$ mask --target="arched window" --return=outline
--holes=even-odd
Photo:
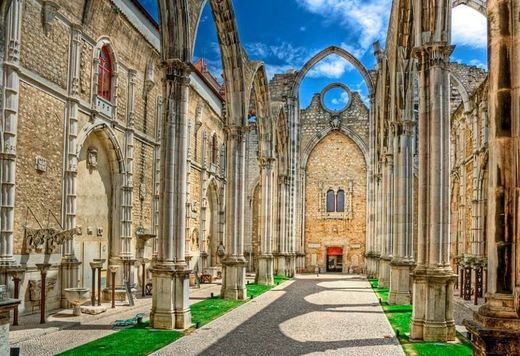
[[[339,190],[337,194],[336,203],[336,212],[344,212],[345,210],[345,193],[343,190]]]
[[[103,46],[100,52],[99,58],[98,79],[98,95],[109,101],[112,100],[112,95],[111,91],[112,87],[112,64],[110,54],[107,46]]]
[[[212,150],[212,158],[211,162],[214,164],[217,164],[218,156],[218,143],[216,134],[215,133],[212,137],[212,146],[211,144]]]
[[[329,190],[327,193],[327,212],[334,212],[335,210],[335,195],[333,190]]]

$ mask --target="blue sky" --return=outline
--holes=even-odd
[[[290,69],[300,69],[306,61],[321,50],[332,45],[340,46],[351,52],[369,69],[373,68],[375,61],[372,51],[372,43],[378,39],[384,47],[391,4],[391,0],[235,0],[234,4],[239,30],[240,39],[250,58],[265,61],[269,77],[276,73],[283,73]],[[486,19],[474,10],[463,5],[453,9],[453,42],[456,46],[451,60],[485,67],[487,62]],[[320,92],[327,84],[341,82],[349,86],[350,90],[359,92],[366,99],[367,91],[361,76],[351,65],[339,57],[332,55],[320,62],[309,72],[301,86],[301,107],[307,107],[314,93]],[[195,51],[195,58],[203,57],[207,60],[214,75],[220,78],[221,74],[220,55],[213,21],[208,3],[204,10],[199,28]],[[326,104],[334,109],[342,107],[349,97],[339,90],[327,96]],[[157,18],[156,0],[140,0],[143,5]]]

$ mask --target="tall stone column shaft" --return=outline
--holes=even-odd
[[[274,158],[260,158],[261,194],[261,205],[260,228],[261,234],[259,264],[256,279],[257,283],[268,285],[272,285],[274,283],[272,246],[273,226],[273,168]]]
[[[383,223],[381,236],[382,248],[380,260],[379,278],[379,287],[384,288],[388,288],[390,284],[390,263],[392,256],[393,214],[394,209],[393,198],[393,155],[389,153],[385,155],[383,166],[382,183],[383,188],[382,201],[382,217]]]
[[[164,74],[163,85],[164,111],[161,134],[162,138],[161,143],[160,194],[159,240],[158,259],[157,263],[152,270],[153,284],[154,288],[152,300],[152,309],[150,317],[152,327],[162,329],[185,329],[191,325],[191,313],[189,307],[189,271],[185,259],[185,243],[187,167],[188,139],[187,135],[188,125],[188,107],[189,85],[191,69],[190,65],[179,60],[165,60],[163,67]]]
[[[413,172],[412,139],[414,123],[410,120],[399,122],[397,130],[399,134],[395,136],[394,141],[395,173],[394,188],[395,186],[395,206],[393,244],[393,255],[391,263],[391,270],[389,300],[390,304],[410,304],[410,270],[413,263],[412,248],[412,222],[413,214],[412,210],[413,204]]]
[[[466,320],[465,324],[471,334],[474,345],[474,355],[515,355],[520,354],[520,248],[518,203],[520,161],[518,155],[520,144],[520,119],[519,114],[520,86],[520,3],[514,0],[488,0],[487,5],[489,27],[489,88],[488,101],[490,130],[489,135],[489,168],[487,226],[487,253],[488,261],[486,302],[475,315],[475,321]]]
[[[277,263],[278,273],[284,275],[287,273],[286,270],[287,246],[286,221],[287,217],[286,214],[287,192],[286,176],[279,177],[280,182],[279,187],[279,195],[280,199],[279,206],[279,238],[278,255],[278,259]]]
[[[77,168],[78,158],[77,153],[79,90],[80,64],[81,48],[81,27],[77,26],[72,26],[72,47],[70,52],[69,67],[69,99],[67,104],[66,129],[66,140],[64,157],[65,161],[64,184],[63,219],[63,225],[64,229],[72,229],[76,227]],[[64,289],[76,287],[79,279],[79,266],[81,263],[77,260],[73,247],[73,240],[68,240],[63,243],[61,267],[62,271],[61,296],[61,306],[65,308],[70,306],[65,297]]]
[[[243,254],[244,250],[244,225],[246,170],[246,136],[242,127],[236,126],[227,127],[227,170],[226,205],[226,226],[225,243],[226,255],[222,262],[224,271],[221,294],[224,298],[242,300],[247,298],[245,275],[246,267],[246,261]]]
[[[448,63],[452,48],[449,43],[451,3],[436,1],[426,4],[416,0],[417,16],[416,30],[418,47],[414,50],[418,61],[419,85],[419,117],[418,121],[419,143],[418,237],[418,249],[417,266],[413,274],[413,311],[411,333],[411,338],[432,341],[447,341],[455,339],[455,324],[453,318],[453,289],[456,278],[449,263],[449,147],[449,100],[450,96]]]
[[[16,175],[16,154],[19,99],[19,69],[21,33],[22,0],[12,0],[7,13],[6,30],[6,36],[7,48],[6,59],[4,63],[4,91],[5,95],[2,132],[3,134],[3,147],[1,147],[1,183],[0,228],[0,265],[11,265],[15,263],[14,254],[14,238],[13,234],[14,226],[15,193]]]
[[[131,250],[132,230],[133,189],[133,181],[134,143],[135,108],[135,96],[136,78],[137,72],[131,68],[128,72],[128,108],[127,126],[125,138],[125,161],[126,171],[123,175],[122,200],[121,233],[121,251],[120,258],[125,259],[132,258],[133,254]]]

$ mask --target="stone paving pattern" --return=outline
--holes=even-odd
[[[362,277],[328,274],[318,278],[314,275],[302,275],[291,281],[279,286],[221,317],[202,328],[153,354],[156,356],[163,355],[315,355],[319,354],[368,356],[383,355],[387,356],[404,354],[379,303],[367,280]]]
[[[20,318],[20,326],[12,328],[9,336],[11,347],[19,347],[22,356],[45,356],[59,353],[113,333],[111,325],[114,320],[132,318],[138,313],[145,313],[147,320],[151,309],[151,297],[144,299],[137,299],[135,307],[117,306],[115,310],[110,309],[110,304],[102,303],[108,308],[107,312],[96,315],[89,315],[83,314],[79,317],[72,316],[72,310],[61,310],[47,318],[47,323],[43,326],[39,324],[39,313]],[[221,285],[217,284],[203,285],[200,289],[196,288],[190,290],[190,305],[198,302],[209,297],[212,292],[217,296],[220,292]]]

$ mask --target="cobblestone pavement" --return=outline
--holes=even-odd
[[[145,313],[147,320],[151,307],[151,297],[143,299],[137,299],[135,307],[123,306],[116,306],[116,309],[110,309],[110,304],[102,303],[108,308],[107,312],[93,316],[84,314],[79,317],[73,317],[71,309],[58,311],[48,317],[45,325],[39,325],[39,314],[20,317],[20,326],[11,328],[9,338],[11,347],[19,347],[22,356],[44,356],[58,353],[113,333],[111,325],[114,320],[132,318],[138,313]],[[202,285],[200,289],[196,288],[190,289],[190,305],[208,297],[212,294],[219,295],[221,286],[217,284]]]
[[[281,285],[223,316],[200,329],[155,353],[154,355],[309,355],[344,355],[369,356],[383,355],[387,356],[404,354],[367,280],[361,277],[327,274],[318,278],[314,275],[300,275],[294,280]]]

